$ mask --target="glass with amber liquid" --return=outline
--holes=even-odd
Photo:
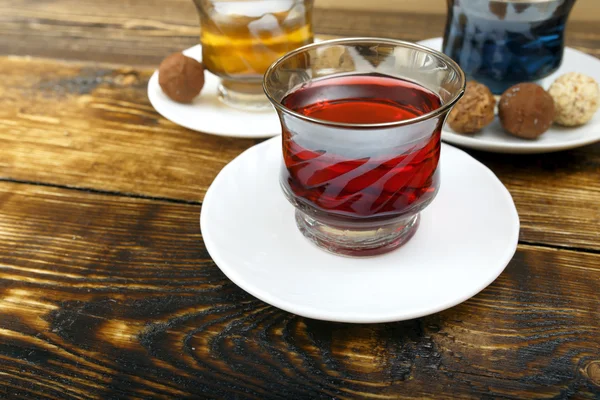
[[[267,109],[271,106],[262,90],[262,77],[269,66],[284,54],[313,41],[312,18],[313,0],[194,0],[200,16],[202,55],[204,67],[222,79],[219,88],[219,97],[224,103],[237,108],[254,110]]]

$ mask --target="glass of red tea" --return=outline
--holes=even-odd
[[[347,38],[320,42],[302,47],[283,56],[268,69],[264,78],[264,91],[278,113],[282,127],[283,162],[280,175],[280,183],[286,197],[296,208],[296,222],[302,234],[320,247],[333,253],[352,256],[376,255],[393,250],[410,239],[418,228],[420,212],[434,200],[440,185],[440,135],[446,116],[463,94],[465,85],[465,74],[452,59],[440,52],[412,43],[389,39],[367,38]]]

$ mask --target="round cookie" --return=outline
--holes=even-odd
[[[563,75],[556,79],[550,87],[548,92],[554,100],[556,113],[554,121],[560,125],[569,126],[576,126],[585,124],[591,120],[600,105],[600,89],[597,82],[592,78],[581,73],[571,72]]]
[[[506,90],[502,95],[498,106],[499,116],[502,125],[507,132],[518,137],[528,139],[536,139],[550,128],[553,122],[555,113],[554,108],[554,102],[551,96],[539,85],[532,83],[522,83],[513,86]]]
[[[199,94],[204,85],[204,68],[202,64],[195,60],[186,56],[179,52],[170,55],[161,62],[159,69],[159,84],[165,94],[170,98],[175,101],[183,103],[189,103]]]
[[[491,123],[494,119],[494,109],[496,102],[494,97],[488,87],[475,81],[467,81],[465,92],[463,96],[457,103],[449,114],[447,122],[454,131],[467,134],[476,133]]]

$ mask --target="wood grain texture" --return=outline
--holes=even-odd
[[[155,112],[146,97],[146,85],[152,70],[58,62],[46,60],[11,57],[0,59],[0,73],[4,78],[0,85],[0,144],[3,150],[0,160],[0,179],[33,182],[196,202],[201,201],[212,180],[224,165],[256,141],[221,138],[187,130],[167,121]],[[558,154],[519,156],[471,153],[491,168],[511,191],[521,217],[522,227],[521,239],[527,242],[600,250],[600,202],[597,197],[600,192],[600,144]]]
[[[340,9],[359,10],[366,12],[380,11],[398,13],[440,14],[443,13],[447,6],[446,0],[371,0],[367,1],[361,0],[318,0],[318,7],[325,9]],[[571,20],[597,20],[600,13],[600,4],[595,0],[577,0],[571,12],[570,17]]]
[[[236,287],[214,265],[204,247],[198,225],[200,203],[209,184],[225,164],[256,141],[219,138],[183,129],[161,118],[148,103],[145,86],[154,67],[166,54],[196,44],[198,28],[192,0],[5,0],[0,3],[0,55],[25,55],[43,58],[0,57],[0,259],[0,398],[49,399],[252,398],[258,399],[359,398],[521,399],[525,398],[600,399],[600,144],[558,154],[513,156],[470,152],[496,172],[515,197],[522,223],[521,246],[505,272],[488,289],[457,307],[425,318],[392,324],[358,325],[329,323],[301,318],[264,304]],[[316,31],[327,34],[388,36],[416,40],[441,34],[443,14],[326,9],[315,12]],[[568,44],[600,57],[600,25],[593,21],[571,21],[568,30]],[[56,59],[93,61],[102,63],[63,62]]]
[[[24,55],[109,62],[133,65],[156,65],[168,54],[196,44],[198,40],[199,24],[192,0],[105,0],[101,2],[94,0],[4,0],[0,5],[0,54]],[[414,41],[442,35],[446,9],[442,8],[434,12],[414,12],[381,10],[373,9],[369,11],[344,8],[344,3],[335,8],[320,8],[317,0],[317,10],[314,17],[315,29],[320,34],[381,36],[405,39]],[[600,35],[596,21],[573,21],[569,24],[567,38],[569,44],[600,57]],[[329,7],[336,7],[337,4],[323,4]]]
[[[468,152],[489,167],[508,188],[517,206],[521,222],[521,230],[520,239],[525,242],[549,244],[555,246],[600,250],[600,142],[595,144],[565,152],[531,155],[514,155],[487,153],[472,151]]]
[[[3,152],[0,162],[0,177],[4,178],[35,181],[70,186],[196,201],[201,200],[208,186],[226,163],[256,142],[252,140],[229,139],[194,132],[180,127],[159,116],[148,101],[146,93],[147,82],[152,71],[124,68],[72,65],[49,61],[18,58],[2,58],[0,62],[0,74],[7,77],[0,86],[0,142]]]
[[[483,292],[457,307],[425,318],[392,324],[358,325],[323,322],[301,318],[266,305],[237,288],[211,263],[198,230],[198,206],[105,195],[5,182],[0,187],[0,397],[42,399],[255,398],[259,399],[350,398],[571,398],[592,399],[600,397],[600,307],[596,298],[600,287],[600,255],[522,245],[505,273]]]

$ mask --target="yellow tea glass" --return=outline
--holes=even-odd
[[[194,0],[200,16],[202,53],[203,63],[206,69],[221,78],[219,89],[219,97],[224,103],[237,108],[258,110],[271,107],[262,89],[262,79],[265,72],[272,63],[285,54],[302,46],[313,42],[312,20],[313,0]]]

